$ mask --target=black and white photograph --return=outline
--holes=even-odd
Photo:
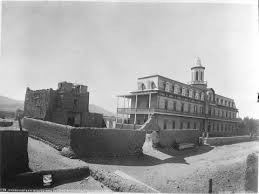
[[[11,192],[108,193],[115,192],[138,193],[258,193],[259,117],[259,38],[258,1],[250,0],[125,0],[86,0],[76,1],[46,0],[24,1],[2,0],[0,4],[0,170],[0,192]]]

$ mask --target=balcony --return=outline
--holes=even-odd
[[[192,116],[205,117],[205,114],[203,113],[185,112],[184,112],[172,110],[165,109],[151,108],[150,109],[146,108],[147,109],[140,108],[134,109],[136,108],[118,108],[117,111],[118,114],[146,114],[161,113],[176,114],[181,115]]]

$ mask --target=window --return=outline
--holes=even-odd
[[[78,104],[78,100],[76,99],[74,99],[74,105],[76,108]]]
[[[168,108],[168,100],[165,99],[165,110],[169,109]]]
[[[217,115],[215,113],[215,109],[213,109],[213,115]]]
[[[219,124],[217,124],[217,131],[219,131]]]
[[[194,105],[194,113],[197,113],[197,105]]]
[[[194,122],[194,129],[196,129],[196,122]]]
[[[189,89],[186,89],[186,96],[189,97]]]
[[[176,111],[176,101],[174,101],[173,104],[173,110]]]
[[[196,79],[198,82],[198,71],[196,71]]]
[[[190,122],[187,123],[187,127],[189,130],[190,126]]]
[[[165,91],[170,92],[170,87],[168,82],[166,82],[166,84]]]
[[[191,104],[188,104],[188,112],[191,112]]]
[[[203,80],[203,72],[201,72],[201,80]]]
[[[200,113],[203,113],[203,107],[200,107]]]
[[[183,122],[180,122],[180,129],[183,129]]]
[[[163,129],[166,129],[167,127],[167,120],[164,120],[164,124]]]
[[[222,123],[221,125],[221,130],[222,132],[224,127]]]
[[[217,97],[216,100],[217,105],[219,100]]]
[[[154,82],[151,83],[151,88],[154,89],[156,88],[156,86]]]
[[[175,129],[175,121],[172,121],[172,128]]]
[[[182,95],[182,87],[180,87],[179,90],[179,94]]]
[[[173,94],[175,90],[175,86],[173,85],[172,85],[172,92]]]
[[[167,83],[163,82],[163,90],[166,90],[166,84]]]
[[[221,99],[220,102],[221,105],[223,105],[223,99]]]
[[[145,86],[143,82],[141,85],[141,90],[145,90]]]
[[[181,103],[181,112],[184,112],[184,103]]]

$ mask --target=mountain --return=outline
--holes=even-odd
[[[19,107],[19,109],[23,109],[24,106],[23,101],[20,101],[9,98],[8,97],[0,96],[0,111],[6,111],[15,112]]]
[[[102,116],[115,116],[115,113],[113,113],[99,106],[93,104],[89,104],[89,112],[95,113],[99,113],[104,115]]]
[[[18,108],[23,110],[24,106],[23,101],[20,101],[9,98],[8,97],[0,96],[0,111],[4,111],[15,112]],[[89,112],[104,114],[102,115],[107,116],[115,116],[115,113],[113,113],[99,106],[93,104],[89,104]]]

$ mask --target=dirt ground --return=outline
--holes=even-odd
[[[29,143],[28,147],[31,170],[45,170],[76,167],[87,165],[100,168],[111,172],[120,171],[137,180],[161,192],[193,192],[197,193],[204,192],[208,193],[209,185],[209,179],[212,179],[213,185],[213,192],[244,192],[244,184],[245,170],[246,166],[245,162],[247,155],[253,152],[259,152],[259,142],[254,141],[214,147],[206,146],[197,147],[193,149],[183,151],[179,151],[167,149],[163,149],[157,150],[152,148],[150,141],[146,141],[143,147],[144,152],[144,156],[138,158],[134,157],[122,158],[89,158],[81,160],[75,159],[71,159],[61,156],[58,151],[39,141],[29,138]],[[89,180],[85,180],[56,187],[54,190],[89,190],[93,191],[97,190],[106,192],[111,190],[91,178]]]

